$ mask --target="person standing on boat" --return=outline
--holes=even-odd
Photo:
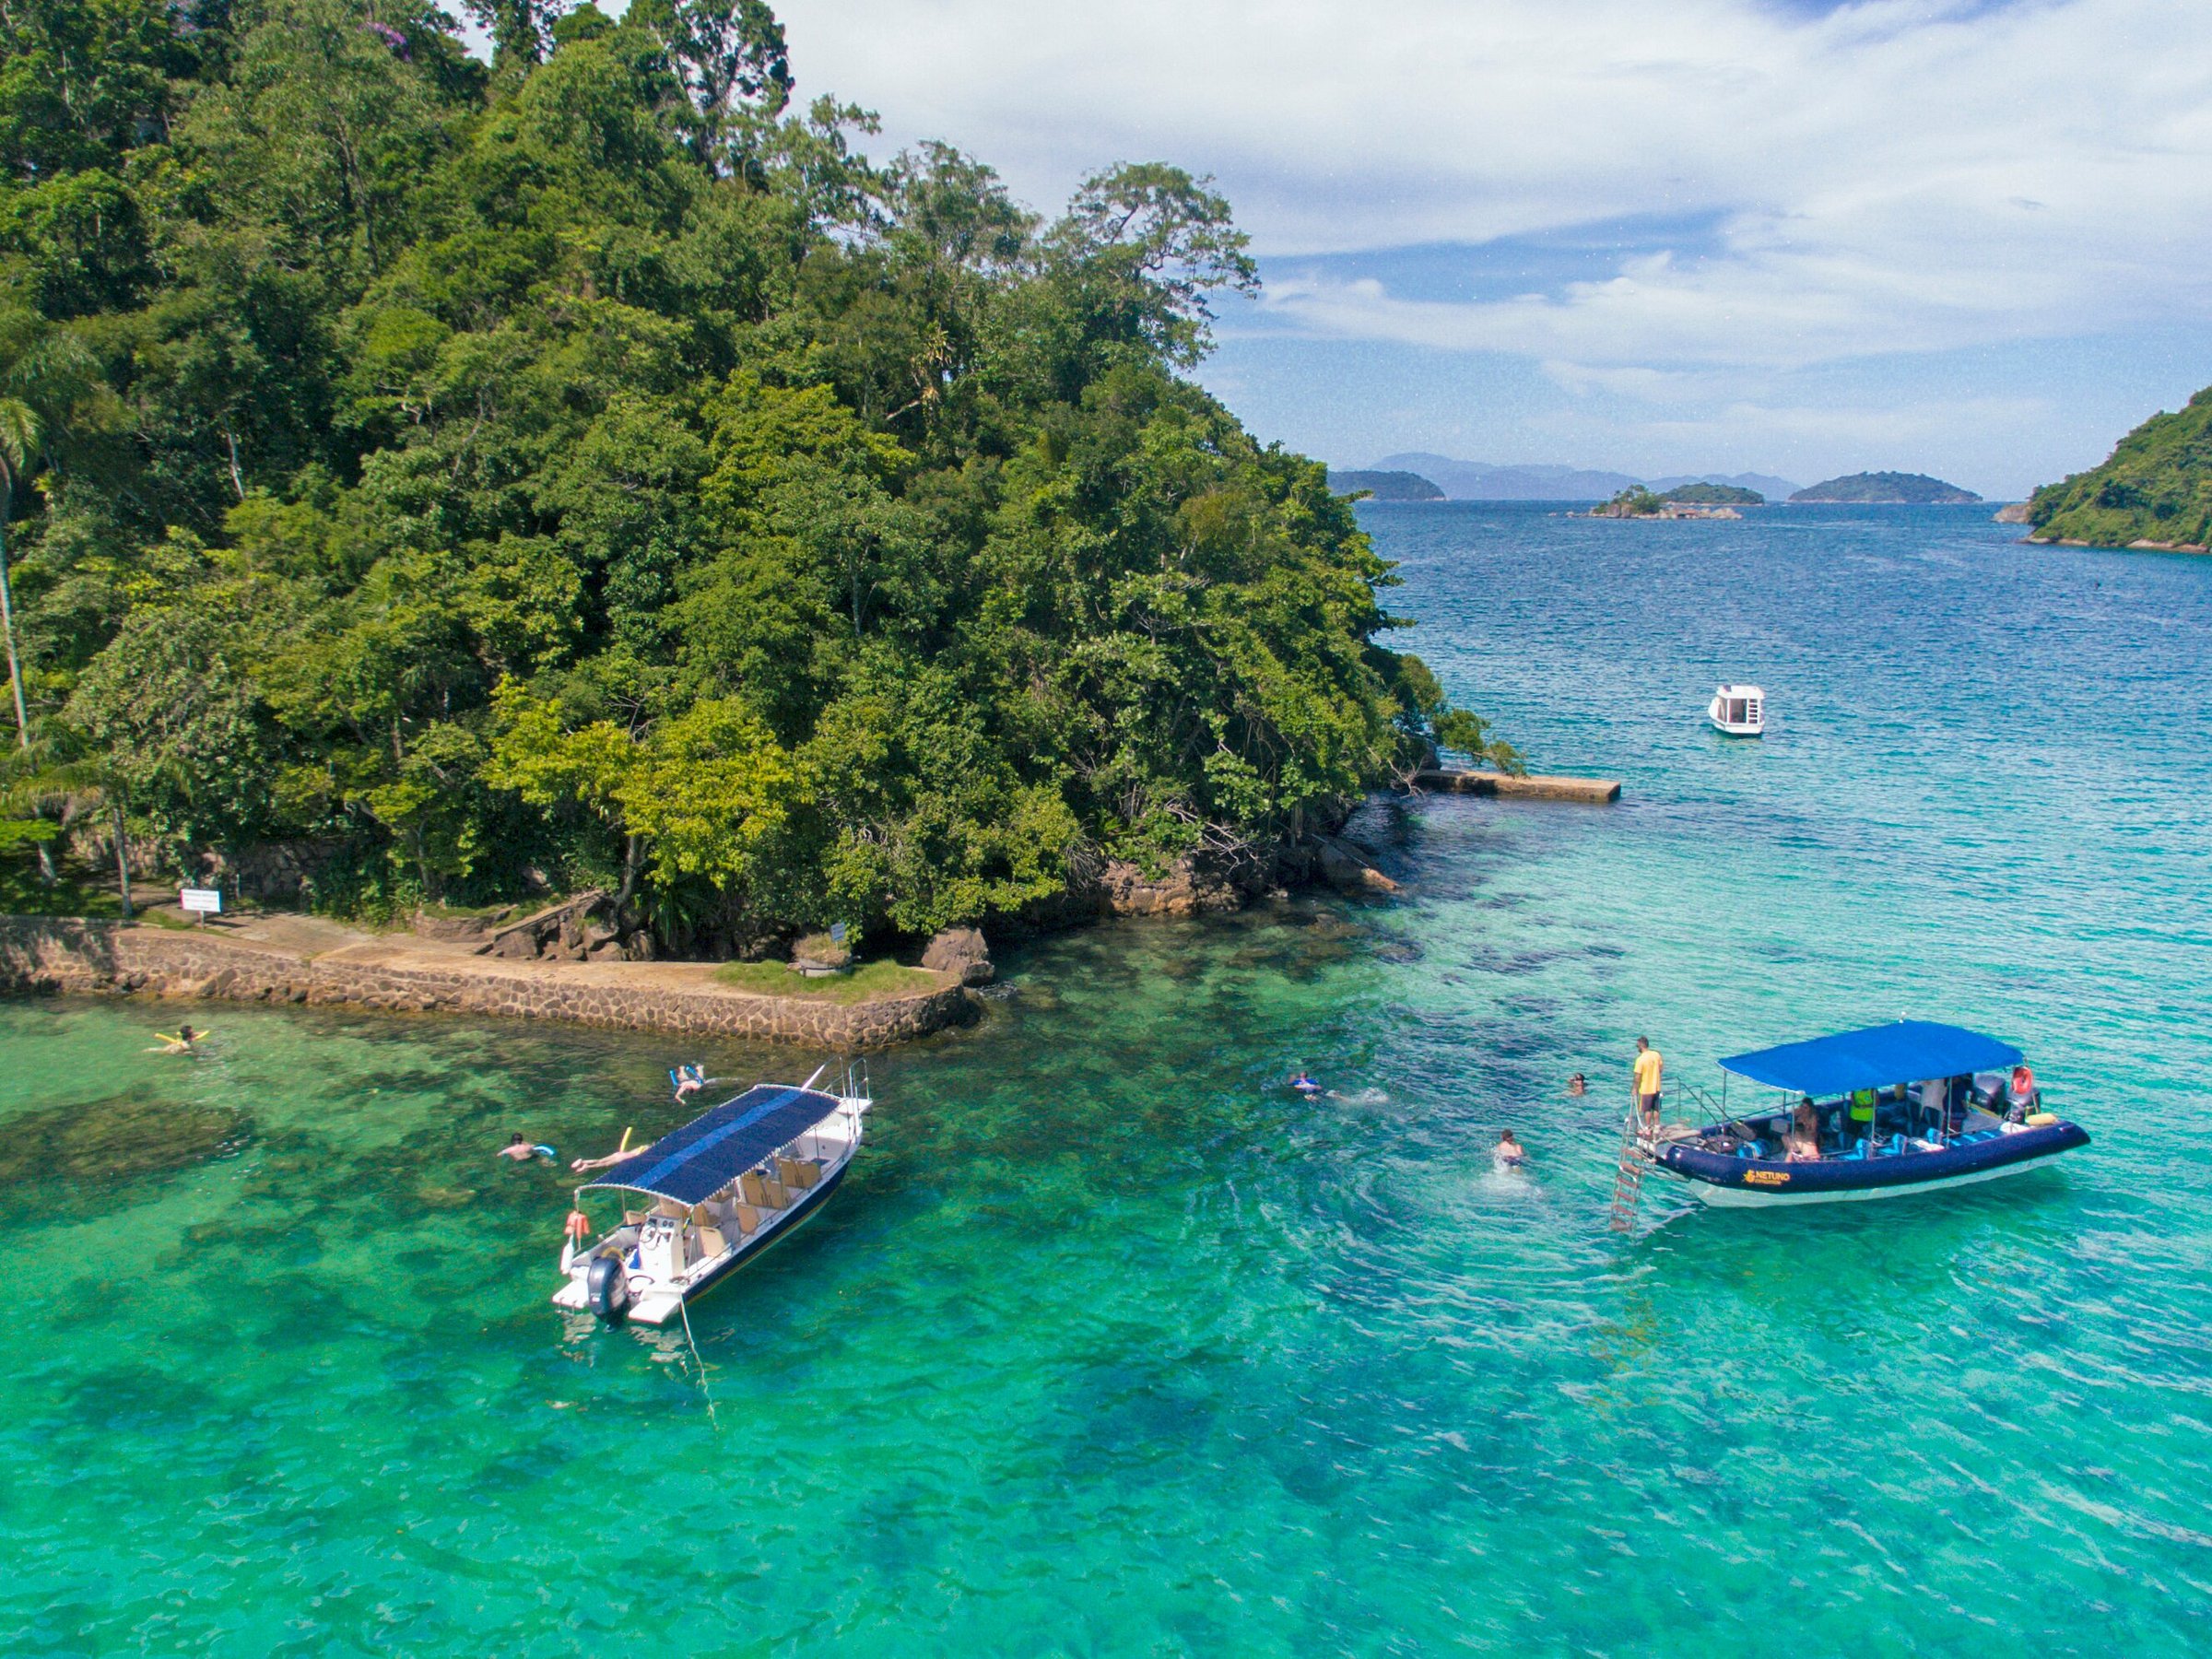
[[[1646,1134],[1655,1135],[1659,1127],[1660,1107],[1663,1086],[1663,1056],[1651,1047],[1648,1037],[1640,1035],[1636,1040],[1637,1053],[1633,1065],[1634,1090]]]

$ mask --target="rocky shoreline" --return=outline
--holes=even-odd
[[[972,991],[994,975],[983,935],[969,927],[940,934],[921,959],[928,984],[911,993],[843,1003],[824,995],[764,994],[719,982],[716,963],[653,959],[595,890],[517,919],[419,916],[413,935],[372,935],[309,914],[262,913],[208,927],[38,916],[0,916],[0,994],[127,994],[521,1018],[693,1035],[795,1042],[853,1052],[908,1041],[974,1018],[979,1004]],[[1120,916],[1186,917],[1227,912],[1309,885],[1374,896],[1399,890],[1351,841],[1312,830],[1264,856],[1193,854],[1157,873],[1114,859],[1083,871],[1061,897],[1013,919],[1006,932],[1041,932]],[[1416,790],[1599,803],[1618,800],[1620,785],[1609,780],[1513,776],[1430,770],[1409,781]]]

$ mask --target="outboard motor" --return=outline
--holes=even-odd
[[[609,1325],[621,1324],[630,1305],[628,1267],[618,1255],[601,1255],[592,1261],[587,1270],[585,1284],[588,1307]]]

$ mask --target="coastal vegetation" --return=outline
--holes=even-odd
[[[1739,487],[1707,483],[1693,483],[1676,487],[1662,493],[1659,499],[1665,502],[1686,505],[1714,506],[1756,506],[1765,504],[1766,498],[1757,490]]]
[[[2036,490],[2027,505],[2027,519],[2034,527],[2031,539],[2101,546],[2201,548],[2212,544],[2212,387],[2199,393],[2179,412],[2157,414],[2124,437],[2103,465]]]
[[[1364,470],[1342,471],[1331,469],[1328,476],[1331,488],[1340,493],[1354,494],[1364,492],[1374,500],[1388,501],[1422,501],[1445,500],[1444,491],[1427,478],[1412,472]]]
[[[1106,860],[1266,862],[1419,759],[1453,712],[1425,667],[1380,645],[1389,573],[1319,464],[1257,440],[1185,375],[1209,349],[1209,296],[1256,281],[1226,200],[1172,165],[1101,171],[1049,220],[1013,201],[987,164],[937,143],[871,161],[872,116],[826,97],[799,107],[782,28],[762,0],[633,0],[621,18],[522,0],[471,8],[495,46],[480,62],[444,13],[416,0],[51,0],[11,15],[0,61],[0,469],[10,688],[1,858],[57,884],[96,866],[226,881],[280,862],[320,908],[370,914],[602,886],[673,948],[710,952],[842,921],[879,940],[1047,904]]]
[[[1632,485],[1622,489],[1593,512],[1593,516],[1619,517],[1640,517],[1657,516],[1663,513],[1666,504],[1660,496],[1643,485]]]
[[[1843,503],[1908,505],[1974,503],[1983,500],[1979,495],[1925,475],[1893,472],[1875,472],[1848,475],[1816,484],[1789,496],[1788,500],[1798,503]]]

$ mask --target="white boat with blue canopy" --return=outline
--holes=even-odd
[[[865,1115],[873,1104],[864,1066],[847,1069],[841,1093],[818,1088],[821,1070],[801,1086],[759,1084],[712,1108],[577,1188],[571,1222],[589,1244],[571,1232],[562,1253],[563,1283],[551,1300],[564,1310],[593,1312],[610,1324],[629,1320],[657,1325],[677,1317],[685,1306],[820,1207],[841,1181],[862,1141]],[[586,1205],[596,1195],[614,1195],[623,1206],[619,1221],[593,1239]]]
[[[1755,1206],[1888,1198],[1985,1182],[2041,1166],[2055,1155],[2089,1144],[2086,1130],[2043,1109],[2040,1089],[2018,1047],[1966,1028],[1929,1021],[1901,1020],[1733,1056],[1719,1063],[1730,1076],[1782,1091],[1771,1105],[1747,1112],[1719,1115],[1700,1127],[1679,1125],[1662,1132],[1651,1152],[1653,1167],[1684,1182],[1703,1203],[1723,1206]]]

